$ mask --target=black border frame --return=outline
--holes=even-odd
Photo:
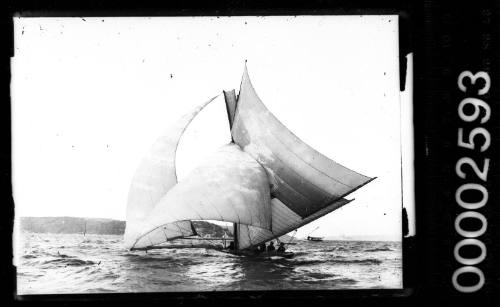
[[[417,13],[414,5],[408,1],[379,1],[375,3],[367,1],[333,1],[329,0],[299,1],[277,1],[273,2],[232,0],[216,2],[175,1],[153,5],[146,9],[146,3],[117,3],[98,1],[87,1],[69,2],[54,0],[43,3],[35,1],[20,1],[8,6],[9,15],[2,22],[4,31],[10,31],[9,36],[10,48],[7,52],[9,57],[14,55],[12,25],[12,17],[71,17],[100,16],[104,17],[117,16],[234,16],[257,15],[372,15],[391,14],[399,16],[400,69],[401,90],[405,88],[406,54],[413,51],[415,33],[414,22]],[[23,303],[38,303],[57,304],[61,303],[82,304],[91,303],[106,304],[136,303],[145,300],[155,303],[164,302],[184,304],[225,302],[238,304],[249,301],[256,303],[282,301],[286,303],[310,303],[312,298],[315,303],[341,304],[346,303],[353,304],[379,303],[390,304],[395,302],[407,303],[416,295],[419,282],[417,267],[421,265],[417,258],[419,236],[416,242],[403,242],[403,277],[404,289],[344,290],[302,290],[238,291],[208,292],[124,293],[41,295],[23,295],[18,297],[15,293],[16,271],[12,263],[12,252],[1,262],[7,266],[2,272],[4,279],[12,283],[12,288],[7,286],[7,297]],[[2,178],[8,187],[10,208],[5,211],[2,233],[7,242],[12,242],[14,207],[12,196],[10,145],[7,151],[2,150]],[[418,217],[419,189],[419,172],[417,152],[422,143],[418,141],[421,136],[417,118],[422,115],[414,106],[415,153],[416,163],[415,169],[416,213]],[[8,121],[4,121],[3,131],[9,145],[11,140],[10,129],[10,115]],[[10,62],[4,62],[4,72],[10,81]],[[3,114],[10,114],[10,105],[1,105],[5,108]],[[418,58],[414,53],[414,67],[417,68]],[[411,250],[407,252],[410,244]]]

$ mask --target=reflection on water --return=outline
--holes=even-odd
[[[259,290],[290,289],[351,289],[374,288],[402,288],[401,243],[394,242],[324,241],[320,242],[298,241],[287,250],[295,252],[295,256],[290,259],[275,257],[269,259],[240,256],[200,248],[152,250],[147,253],[143,251],[127,251],[122,247],[122,236],[88,235],[84,238],[80,235],[46,234],[23,234],[21,248],[18,253],[18,294],[59,293],[196,291]]]

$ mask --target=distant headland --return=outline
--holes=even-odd
[[[101,218],[64,217],[20,217],[20,228],[21,232],[40,233],[71,234],[85,234],[116,235],[124,235],[125,227],[126,222],[118,220]],[[221,226],[205,221],[192,221],[198,233],[203,236],[209,235],[213,237],[222,237],[225,232],[227,236],[232,236],[230,232],[226,230]]]

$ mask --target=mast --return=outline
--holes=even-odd
[[[238,250],[239,248],[239,242],[238,238],[239,234],[239,224],[235,223],[233,223],[233,234],[234,250]]]
[[[237,100],[234,88],[233,90],[229,91],[223,91],[225,101],[226,105],[226,109],[228,117],[230,129],[232,128],[233,123],[236,110],[237,106]]]
[[[237,106],[237,99],[234,88],[233,90],[229,91],[223,91],[226,105],[226,109],[228,117],[230,130],[231,129],[232,129],[233,124]],[[238,250],[239,248],[239,224],[237,223],[233,223],[233,238],[234,250]],[[232,143],[234,143],[234,141],[232,137],[231,135]]]

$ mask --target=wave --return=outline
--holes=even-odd
[[[81,236],[62,238],[46,235],[51,239],[49,243],[44,243],[40,237],[31,237],[19,252],[18,285],[19,293],[47,293],[131,292],[158,292],[187,290],[194,291],[219,291],[265,289],[326,289],[381,288],[399,287],[401,275],[399,245],[385,242],[340,242],[313,244],[306,242],[290,246],[289,250],[295,253],[294,257],[270,260],[266,258],[250,257],[202,249],[162,249],[147,251],[129,251],[120,244],[121,240],[113,238],[114,243],[106,237],[88,236],[89,242],[82,242]],[[398,274],[380,274],[388,270]]]
[[[372,252],[387,251],[395,251],[392,249],[387,247],[383,247],[381,248],[376,248],[363,250],[367,252]]]
[[[72,257],[70,258],[62,258],[49,260],[42,262],[43,265],[52,264],[58,265],[73,266],[81,266],[92,265],[96,264],[95,262],[88,260],[83,260],[76,258]]]
[[[311,265],[324,263],[327,261],[323,260],[295,260],[291,259],[293,260],[287,260],[293,263],[295,265]]]
[[[31,254],[26,254],[21,257],[24,259],[31,259],[38,258],[38,256]]]
[[[346,259],[338,258],[336,259],[326,259],[322,260],[318,259],[304,260],[291,260],[295,266],[296,265],[306,265],[327,264],[351,264],[374,265],[378,265],[382,263],[382,260],[375,259],[371,258],[365,259],[352,259],[350,260]]]
[[[347,264],[373,264],[377,265],[382,263],[382,261],[377,259],[373,259],[369,258],[371,259],[363,259],[345,260],[336,260],[330,261],[330,263]]]
[[[329,250],[332,251],[350,251],[350,250],[349,248],[341,247],[335,247]]]
[[[335,274],[324,273],[318,272],[308,272],[310,273],[306,273],[305,276],[312,278],[317,280],[330,279],[335,276],[339,276]]]
[[[339,279],[335,279],[334,281],[344,284],[354,284],[358,282],[359,281],[349,278],[337,278]]]

